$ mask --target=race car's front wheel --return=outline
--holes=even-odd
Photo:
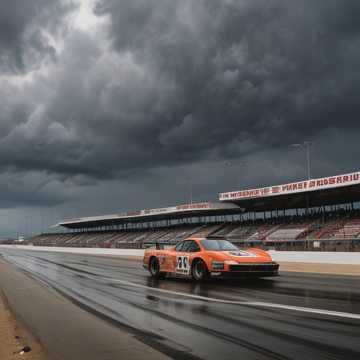
[[[196,281],[201,281],[207,279],[209,276],[209,272],[206,265],[204,261],[199,259],[200,260],[195,260],[192,265],[191,272],[192,278]]]
[[[160,265],[158,260],[156,257],[152,257],[150,261],[149,268],[150,273],[152,277],[156,278],[160,278],[164,277],[165,274],[164,273],[160,271]]]

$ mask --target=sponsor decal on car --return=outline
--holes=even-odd
[[[245,251],[240,250],[238,251],[230,251],[229,254],[233,256],[250,257],[254,257],[258,256],[256,254]]]

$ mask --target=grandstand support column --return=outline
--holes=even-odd
[[[309,195],[307,192],[305,196],[306,202],[306,215],[307,221],[310,221],[310,211],[309,213],[310,201]],[[310,250],[309,247],[310,247],[309,244],[308,232],[306,233],[305,244],[305,248],[306,250]]]
[[[305,198],[306,202],[306,216],[309,217],[309,213],[310,201],[309,195],[307,192],[305,196],[306,200]]]

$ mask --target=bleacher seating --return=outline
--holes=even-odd
[[[214,225],[204,225],[197,231],[192,234],[192,236],[197,237],[206,237],[212,234],[218,233],[216,232],[222,228],[223,228],[224,224],[216,224]]]
[[[329,237],[332,238],[356,238],[360,237],[360,219],[353,219],[342,223],[342,226],[337,227],[332,233],[329,233]]]
[[[268,235],[265,239],[266,241],[273,242],[284,241],[295,240],[301,238],[305,236],[308,230],[309,226],[303,225],[290,225],[292,226],[288,226],[280,227],[275,231]]]
[[[229,223],[224,225],[224,226],[214,233],[214,235],[219,236],[223,236],[225,237],[235,229],[238,228],[239,224],[240,223],[236,222],[234,223]]]
[[[41,246],[93,247],[110,247],[114,248],[131,247],[141,247],[142,245],[156,242],[165,243],[175,243],[194,234],[197,236],[205,236],[219,228],[219,225],[206,227],[206,225],[183,225],[173,228],[136,230],[106,231],[82,232],[51,234],[44,234],[33,237],[31,241],[34,245]]]
[[[248,238],[256,232],[257,227],[255,226],[248,226],[240,224],[238,226],[226,235],[227,238],[234,239],[246,239]]]
[[[360,211],[344,214],[330,213],[325,218],[324,214],[305,216],[290,216],[278,218],[249,220],[244,221],[220,222],[207,224],[201,223],[185,223],[171,226],[154,228],[140,228],[117,230],[58,233],[37,235],[29,241],[37,246],[97,247],[108,248],[142,248],[157,242],[167,245],[171,245],[191,236],[198,237],[205,237],[211,235],[224,237],[237,244],[242,244],[246,246],[276,246],[282,249],[288,249],[290,242],[292,247],[298,249],[304,248],[305,245],[300,245],[312,241],[322,241],[321,249],[330,248],[347,248],[353,251],[360,243]],[[339,243],[340,240],[355,240],[349,246],[344,243]]]
[[[259,227],[258,227],[255,233],[254,233],[247,239],[248,241],[259,240],[263,241],[264,240],[271,234],[275,232],[281,225],[263,225]]]

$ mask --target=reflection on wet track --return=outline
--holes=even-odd
[[[230,302],[263,302],[356,314],[360,314],[360,289],[359,278],[295,273],[284,273],[278,278],[253,281],[224,282],[214,281],[202,284],[195,284],[190,281],[174,279],[152,280],[138,262],[103,257],[5,249],[0,252],[6,260],[31,274],[91,311],[124,326],[141,340],[165,352],[175,358],[228,359],[238,358],[247,359],[360,359],[360,320],[327,315],[323,313],[312,313],[258,306],[251,307]],[[201,297],[219,299],[225,302],[208,301]],[[167,291],[157,291],[153,289],[162,289]]]

